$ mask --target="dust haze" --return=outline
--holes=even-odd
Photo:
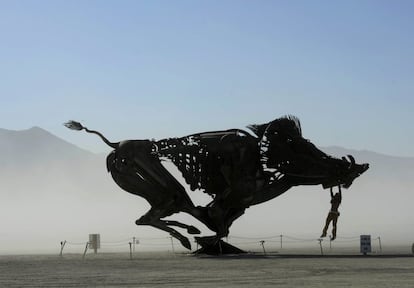
[[[150,207],[144,199],[123,191],[112,180],[110,175],[106,170],[106,155],[91,153],[61,139],[38,127],[20,131],[0,130],[0,204],[0,254],[53,253],[59,251],[60,241],[65,240],[78,243],[86,242],[90,233],[100,233],[102,241],[115,242],[120,239],[162,237],[169,238],[168,234],[150,227],[136,226],[134,222],[147,211]],[[329,155],[341,157],[350,154],[354,156],[357,163],[369,163],[371,168],[355,181],[349,190],[343,190],[343,200],[339,209],[341,213],[338,222],[338,238],[358,236],[362,234],[369,234],[373,237],[380,237],[385,245],[410,245],[414,241],[412,205],[414,198],[411,191],[414,177],[414,158],[406,158],[383,155],[370,151],[358,151],[337,147],[318,147]],[[257,237],[266,237],[283,234],[301,238],[318,238],[330,207],[329,190],[323,190],[321,186],[303,186],[293,188],[282,195],[266,203],[250,207],[233,225],[230,230],[230,236]],[[214,234],[202,224],[186,214],[177,214],[168,218],[195,225],[201,230],[204,236]],[[199,191],[186,190],[195,203],[204,205],[210,201],[209,196]],[[166,167],[185,185],[178,171],[171,165]],[[153,246],[149,250],[158,248]]]

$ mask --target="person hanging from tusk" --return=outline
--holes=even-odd
[[[327,230],[330,223],[332,220],[332,226],[333,224],[332,230],[332,234],[331,241],[335,240],[336,236],[337,225],[337,221],[340,214],[338,210],[338,208],[341,203],[342,197],[341,192],[341,188],[342,187],[338,186],[339,191],[334,195],[332,186],[330,189],[331,201],[331,208],[328,214],[326,221],[325,226],[323,229],[322,235],[320,236],[321,238],[326,237]]]

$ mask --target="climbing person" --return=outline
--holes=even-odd
[[[332,229],[332,234],[331,241],[335,240],[336,236],[337,225],[337,221],[340,214],[338,210],[338,208],[341,203],[342,197],[341,192],[341,188],[342,187],[338,186],[339,191],[335,194],[333,194],[333,190],[332,186],[330,189],[331,201],[331,208],[326,219],[325,227],[323,229],[322,235],[320,236],[321,238],[326,237],[327,230],[331,221],[333,226]]]

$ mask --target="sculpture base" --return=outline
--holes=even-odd
[[[221,240],[217,241],[214,237],[196,237],[196,239],[197,243],[202,247],[194,252],[194,254],[218,255],[229,254],[241,254],[248,253],[232,245]],[[215,239],[214,241],[212,240]]]

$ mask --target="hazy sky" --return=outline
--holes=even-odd
[[[100,130],[112,141],[130,138],[140,139],[179,136],[215,129],[241,128],[248,124],[266,122],[286,114],[293,114],[301,118],[304,137],[321,146],[335,145],[356,149],[366,149],[392,155],[414,156],[414,137],[411,114],[414,107],[414,1],[306,1],[193,1],[27,1],[0,1],[0,128],[18,130],[39,126],[79,146],[97,152],[108,150],[96,137],[67,130],[62,123],[70,119],[82,121],[88,128]]]

